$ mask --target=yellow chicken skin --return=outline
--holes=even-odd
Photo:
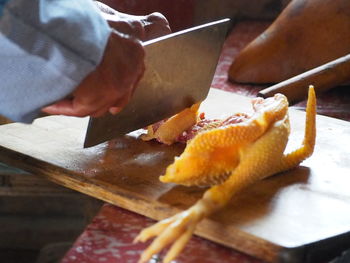
[[[211,186],[193,206],[186,210],[145,229],[134,240],[143,242],[151,238],[156,237],[152,244],[145,250],[141,256],[139,263],[147,262],[155,254],[167,247],[171,246],[163,261],[167,263],[174,259],[182,250],[192,235],[197,224],[205,217],[222,208],[229,202],[233,195],[250,185],[271,175],[294,168],[313,153],[316,135],[316,99],[314,89],[310,85],[306,113],[306,122],[304,138],[301,147],[288,154],[284,153],[288,140],[290,130],[288,112],[288,101],[284,95],[276,94],[273,98],[263,99],[255,99],[253,103],[254,113],[247,121],[201,132],[189,141],[185,151],[167,169],[165,175],[160,177],[161,182],[169,182],[186,185],[207,185]]]
[[[169,145],[175,142],[178,136],[185,130],[196,124],[198,120],[198,110],[201,103],[197,103],[170,118],[155,125],[151,125],[147,127],[147,134],[143,134],[141,137],[142,140],[147,141],[155,139],[165,144]],[[153,127],[157,125],[159,127]]]

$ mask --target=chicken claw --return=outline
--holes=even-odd
[[[204,218],[206,209],[198,205],[190,208],[169,218],[163,220],[141,231],[141,233],[135,238],[134,242],[144,242],[156,236],[158,236],[147,249],[142,254],[138,263],[145,263],[151,259],[152,255],[156,254],[171,244],[172,244],[163,261],[163,263],[170,263],[183,249],[191,237],[198,222]]]

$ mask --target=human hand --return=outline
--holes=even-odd
[[[63,99],[42,109],[45,113],[52,114],[83,117],[88,116],[99,117],[108,112],[115,114],[119,112],[127,103],[131,97],[139,80],[141,79],[144,71],[144,51],[140,40],[144,41],[167,34],[171,32],[168,22],[164,16],[159,13],[155,13],[145,16],[138,16],[128,15],[117,11],[99,2],[95,2],[97,6],[100,10],[101,14],[115,31],[111,34],[102,60],[99,66],[84,79],[78,86],[69,98]]]
[[[86,116],[99,117],[108,112],[115,114],[119,112],[126,104],[129,100],[134,90],[144,71],[144,50],[141,42],[137,39],[129,35],[123,34],[115,31],[111,33],[101,62],[94,71],[89,74],[77,87],[70,98],[66,98],[59,101],[42,109],[43,112],[50,114],[84,117]]]
[[[95,3],[101,12],[101,14],[107,21],[112,28],[122,33],[132,35],[140,40],[145,41],[171,33],[171,29],[167,20],[162,14],[157,12],[144,16],[139,16],[131,15],[119,12],[104,4],[95,0]]]

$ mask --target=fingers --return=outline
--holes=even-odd
[[[133,92],[134,89],[131,89],[129,93],[130,94],[128,94],[119,100],[110,107],[108,108],[109,114],[110,112],[113,116],[114,115],[120,112],[127,104],[130,100],[132,96]]]
[[[171,30],[168,22],[164,15],[158,12],[152,13],[146,16],[141,16],[131,15],[119,12],[102,3],[96,2],[95,3],[101,12],[101,14],[106,20],[111,27],[118,32],[132,36],[140,40],[145,41],[171,33]]]
[[[75,98],[71,99],[65,99],[43,108],[42,109],[43,112],[53,115],[61,115],[81,117],[89,116],[94,117],[100,117],[104,115],[108,112],[114,115],[120,112],[130,99],[128,95],[116,101],[106,102],[108,103],[102,104],[95,103],[89,104],[84,104],[80,102]]]
[[[118,114],[126,105],[130,99],[131,98],[127,97],[124,99],[120,102],[119,102],[108,108],[108,112],[113,115]]]
[[[65,99],[43,108],[42,107],[42,111],[49,114],[54,115],[62,115],[69,116],[84,117],[86,116],[99,117],[103,115],[107,112],[109,111],[110,105],[86,105],[78,103],[77,103],[75,99]]]
[[[63,99],[57,102],[42,109],[43,112],[54,115],[61,115],[81,117],[89,116],[94,117],[100,117],[109,112],[112,114],[118,114],[131,98],[132,88],[129,88],[129,91],[125,94],[119,95],[121,94],[110,92],[103,92],[104,90],[102,88],[99,95],[98,92],[89,91],[86,87],[88,85],[84,83],[89,81],[83,81],[83,85],[80,86],[75,92],[73,96],[69,98]]]
[[[143,19],[145,34],[145,40],[149,40],[155,38],[171,33],[171,30],[168,22],[166,18],[160,13],[156,12],[147,16]]]
[[[68,99],[66,99],[57,102],[51,105],[45,107],[41,109],[41,111],[49,114],[56,115],[61,115],[74,116],[72,115],[73,109],[72,100]]]
[[[139,20],[132,20],[134,19],[128,20],[114,20],[110,19],[109,21],[108,19],[108,24],[115,30],[121,33],[132,36],[141,40],[145,40],[145,30],[143,25],[141,21]]]
[[[101,12],[101,14],[106,20],[111,28],[121,33],[132,36],[141,40],[145,40],[145,32],[144,25],[142,20],[145,16],[138,16],[125,14],[117,11],[104,4],[99,2],[95,2],[98,8]]]

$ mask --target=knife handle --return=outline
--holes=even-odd
[[[324,92],[336,86],[344,83],[350,80],[350,53],[344,56],[325,64],[289,79],[281,82],[268,88],[261,90],[258,94],[258,96],[266,98],[272,96],[277,93],[281,93],[285,95],[288,99],[290,103],[301,101],[307,97],[307,94],[309,85],[314,85],[315,91],[319,93]]]

